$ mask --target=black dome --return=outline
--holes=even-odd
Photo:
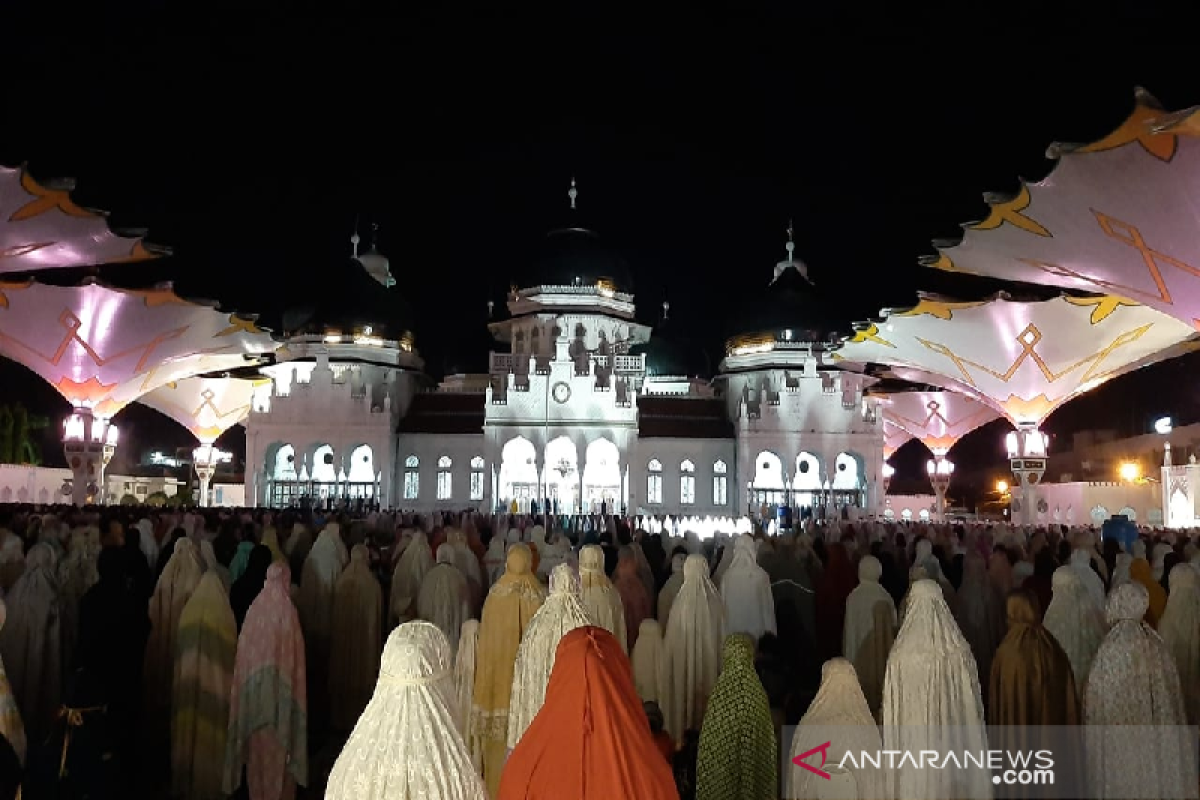
[[[597,233],[583,227],[568,227],[551,231],[544,238],[530,262],[530,268],[518,276],[518,288],[528,288],[540,285],[594,285],[600,282],[609,282],[619,291],[632,292],[633,282],[630,268],[623,258],[606,246]]]
[[[670,318],[665,318],[657,325],[647,343],[636,345],[629,350],[632,355],[645,354],[647,375],[652,377],[665,376],[710,378],[712,374],[711,362],[704,349],[687,336],[682,335],[682,328],[673,324]]]
[[[412,336],[412,311],[397,290],[386,288],[368,275],[357,259],[349,259],[341,270],[329,280],[320,280],[312,283],[307,301],[295,305],[283,313],[283,326],[286,334],[324,334],[333,329],[348,334],[361,332],[365,327],[371,327],[371,335],[393,340],[398,340]]]
[[[823,342],[840,333],[847,326],[832,313],[828,299],[821,297],[818,291],[797,268],[788,266],[764,291],[755,293],[731,319],[729,334],[731,339],[772,335],[776,338],[794,341]]]

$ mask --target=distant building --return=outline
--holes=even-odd
[[[435,388],[425,375],[406,308],[391,283],[389,264],[376,250],[354,258],[344,280],[323,287],[324,301],[286,316],[287,342],[279,363],[262,370],[275,381],[272,396],[257,401],[247,421],[247,503],[275,507],[348,498],[411,510],[461,509],[717,516],[755,515],[788,504],[798,513],[832,513],[843,508],[874,509],[882,503],[883,422],[862,390],[873,379],[835,369],[825,361],[832,324],[790,242],[766,290],[742,317],[748,330],[731,337],[715,377],[702,351],[674,326],[667,303],[655,328],[636,321],[630,267],[578,220],[572,183],[570,220],[548,233],[504,309],[489,322],[478,348],[487,355],[485,373],[450,365],[449,375]]]

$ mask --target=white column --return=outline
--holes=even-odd
[[[1011,469],[1020,491],[1012,493],[1018,498],[1019,509],[1014,509],[1013,520],[1016,524],[1033,525],[1037,524],[1037,487],[1045,473],[1048,437],[1037,428],[1036,423],[1023,423],[1017,430],[1006,434],[1006,447],[1010,460]]]

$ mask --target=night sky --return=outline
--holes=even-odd
[[[696,333],[717,363],[730,310],[766,284],[781,257],[788,218],[795,219],[797,250],[832,310],[849,325],[888,306],[911,305],[919,288],[969,298],[989,295],[997,284],[936,273],[916,264],[931,242],[986,214],[982,192],[1014,190],[1018,176],[1037,181],[1050,169],[1042,154],[1051,141],[1092,141],[1114,128],[1132,108],[1134,86],[1143,84],[1170,110],[1200,103],[1190,27],[1139,2],[1132,11],[1074,3],[1028,15],[1000,6],[935,5],[922,14],[806,12],[803,3],[713,5],[709,10],[658,1],[635,6],[562,4],[558,13],[478,12],[463,4],[393,4],[386,16],[277,16],[265,22],[212,9],[196,19],[158,4],[122,3],[119,17],[33,19],[5,25],[5,103],[0,115],[0,163],[27,163],[37,178],[76,177],[78,202],[112,211],[113,225],[142,227],[175,255],[149,265],[107,268],[102,275],[119,283],[173,280],[181,294],[213,298],[276,325],[283,309],[314,299],[345,269],[354,218],[381,225],[380,245],[414,314],[418,346],[433,376],[466,353],[481,363],[487,299],[498,303],[528,252],[565,214],[569,178],[578,178],[580,214],[632,265],[640,315],[651,324],[668,298],[675,323]],[[1191,358],[1136,373],[1056,412],[1046,429],[1060,439],[1092,425],[1140,430],[1154,415],[1171,413],[1179,423],[1199,419]],[[191,444],[187,432],[149,410],[136,407],[122,414],[126,452]],[[66,405],[30,373],[8,363],[0,367],[0,400],[22,399],[59,420]],[[999,463],[1001,427],[965,439],[951,456],[958,462]],[[919,470],[925,451],[909,446],[894,460],[902,475]],[[50,464],[59,458],[56,428],[44,448]],[[240,451],[239,431],[222,442]]]

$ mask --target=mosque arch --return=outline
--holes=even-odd
[[[929,521],[931,517],[930,509],[926,508],[922,508],[919,512],[918,516],[921,521]]]
[[[578,460],[578,451],[575,443],[569,436],[563,435],[552,439],[545,447],[545,459],[542,474],[542,482],[545,499],[557,513],[572,513],[577,509],[580,501],[580,478]]]
[[[1091,510],[1090,515],[1093,522],[1099,524],[1105,522],[1109,517],[1109,513],[1106,507],[1102,505],[1096,505]]]
[[[338,479],[337,469],[333,445],[325,443],[320,445],[313,450],[309,468],[309,479],[315,482],[328,483],[336,483]]]
[[[760,506],[765,504],[775,506],[785,502],[786,494],[786,481],[783,463],[777,454],[768,450],[762,450],[755,456],[752,489],[754,505]]]
[[[372,497],[376,495],[377,470],[373,448],[367,444],[360,444],[351,450],[349,468],[345,477],[346,485],[346,494],[352,498],[365,497]]]
[[[505,443],[502,449],[499,483],[499,498],[507,507],[515,501],[519,512],[527,512],[530,504],[538,495],[539,483],[537,471],[537,451],[531,441],[521,436],[517,436]]]
[[[584,469],[582,476],[584,512],[599,511],[602,505],[611,513],[617,507],[622,496],[622,488],[620,454],[617,445],[609,439],[602,437],[589,442],[585,451]]]
[[[1124,506],[1118,513],[1125,516],[1129,521],[1133,522],[1137,521],[1137,512],[1132,506]]]
[[[906,508],[901,511],[901,518],[905,521],[911,521],[913,515],[911,509]]]
[[[281,444],[275,451],[270,466],[272,480],[298,480],[295,449],[292,444]]]
[[[831,477],[831,488],[835,490],[844,489],[861,489],[865,476],[862,457],[851,451],[843,451],[837,455]]]

